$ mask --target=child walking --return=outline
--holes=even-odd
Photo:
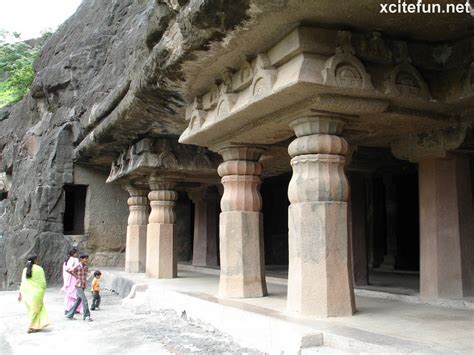
[[[99,308],[101,300],[100,291],[100,284],[101,272],[97,269],[94,273],[94,278],[92,282],[91,289],[92,295],[93,293],[93,298],[91,307],[91,311],[93,311],[101,308]]]
[[[81,254],[79,258],[79,262],[76,266],[71,269],[67,269],[66,271],[74,276],[77,280],[75,285],[77,293],[77,298],[69,311],[67,312],[66,317],[70,319],[74,319],[74,315],[80,303],[82,302],[83,308],[83,319],[86,321],[92,321],[89,310],[87,298],[84,291],[86,287],[87,282],[88,266],[88,262],[89,256],[85,254]]]

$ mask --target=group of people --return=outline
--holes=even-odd
[[[63,286],[61,290],[66,293],[65,300],[65,316],[69,319],[73,320],[75,314],[80,313],[82,307],[82,316],[85,321],[94,321],[91,318],[86,294],[89,256],[86,254],[79,255],[77,249],[73,248],[68,254],[66,259],[63,264]],[[23,302],[27,305],[29,324],[27,333],[39,332],[48,325],[48,318],[44,303],[44,297],[47,285],[44,271],[42,267],[38,265],[39,257],[35,255],[28,258],[26,266],[23,270],[20,289],[18,300]],[[91,288],[93,298],[90,310],[95,310],[99,309],[101,300],[100,291],[100,283],[101,271],[95,270]]]

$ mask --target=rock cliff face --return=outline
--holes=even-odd
[[[13,288],[19,280],[26,256],[37,252],[51,284],[61,280],[61,263],[67,250],[78,241],[69,236],[64,237],[63,218],[65,207],[64,185],[77,183],[77,168],[90,156],[96,156],[93,166],[82,166],[93,172],[94,176],[104,174],[103,184],[108,172],[103,170],[119,153],[118,149],[131,138],[122,139],[120,133],[100,137],[101,142],[112,142],[109,148],[99,152],[78,148],[95,137],[87,134],[101,125],[118,128],[112,132],[132,132],[137,138],[147,134],[180,134],[185,124],[175,113],[181,109],[183,100],[179,85],[182,80],[181,65],[201,51],[207,50],[210,43],[224,37],[227,32],[247,20],[249,1],[189,0],[142,1],[124,0],[84,0],[74,15],[63,24],[44,46],[35,64],[36,76],[28,96],[15,106],[0,112],[0,130],[1,170],[11,181],[5,214],[2,218],[3,235],[0,241],[0,282],[3,288]],[[95,264],[117,265],[122,262],[119,254],[123,252],[124,241],[119,232],[114,232],[116,237],[106,238],[107,242],[87,242],[87,236],[79,241],[80,245],[96,256]],[[126,214],[126,196],[117,192],[114,198],[124,206],[119,215]],[[154,127],[144,126],[142,120],[153,116]],[[123,120],[124,114],[131,119]]]

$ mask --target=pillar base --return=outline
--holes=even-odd
[[[354,295],[352,285],[352,276],[349,272],[347,224],[347,202],[305,202],[305,203],[292,203],[289,208],[289,265],[287,310],[291,313],[296,313],[308,316],[328,317],[335,316],[349,316],[353,314],[355,309]]]
[[[263,236],[263,214],[258,212],[228,211],[220,213],[220,245],[221,267],[219,289],[219,296],[231,298],[261,297],[267,295],[267,291],[264,273]]]
[[[176,248],[174,247],[175,239],[175,225],[172,223],[150,223],[147,227],[147,238],[146,275],[152,278],[167,279],[177,277],[177,267]]]
[[[145,272],[146,268],[146,247],[147,225],[128,225],[127,228],[127,245],[126,243],[127,256],[125,266],[125,271],[131,273],[138,273]]]

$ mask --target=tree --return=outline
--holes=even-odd
[[[25,42],[20,42],[8,43],[7,39],[12,37],[17,39],[21,38],[19,33],[11,33],[0,29],[0,108],[4,106],[10,105],[22,99],[27,92],[34,78],[33,63],[38,53],[38,49],[33,47]]]

